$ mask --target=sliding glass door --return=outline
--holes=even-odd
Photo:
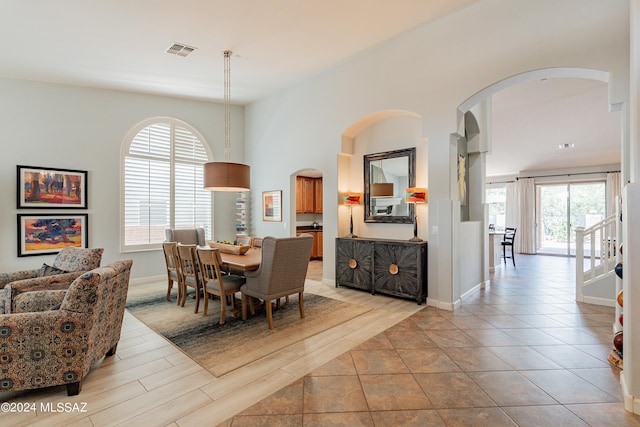
[[[536,208],[537,214],[537,254],[575,255],[575,227],[587,227],[605,218],[606,213],[605,182],[589,182],[587,183],[549,184],[541,184],[536,187],[537,204]]]

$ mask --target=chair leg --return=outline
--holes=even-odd
[[[514,268],[515,266],[515,260],[514,249],[512,245],[511,247],[511,256],[513,264]]]
[[[181,307],[184,307],[185,305],[187,293],[186,283],[185,285],[183,282],[182,287],[182,293],[181,304],[180,302]]]
[[[305,318],[304,309],[304,303],[303,292],[300,292],[299,295],[299,304],[300,316],[301,318]]]
[[[220,320],[219,324],[222,325],[225,323],[226,308],[227,304],[227,299],[226,295],[221,295],[220,297],[221,311],[220,316]]]
[[[173,281],[170,277],[168,280],[168,285],[166,299],[168,301],[170,300],[170,296],[173,286]]]
[[[67,384],[67,390],[68,396],[74,396],[79,394],[81,387],[81,382],[80,381],[76,382]]]
[[[194,312],[195,313],[197,314],[199,309],[200,297],[201,292],[199,288],[199,287],[196,286],[196,302]]]
[[[241,292],[241,297],[242,315],[242,319],[244,322],[247,318],[247,298],[246,294],[242,293]]]
[[[504,245],[502,245],[502,250],[503,254],[502,257],[504,262],[506,263],[506,246]]]
[[[105,355],[105,357],[110,357],[114,355],[115,355],[117,348],[117,342],[113,347],[109,349]]]
[[[250,297],[249,300],[249,305],[250,313],[251,315],[255,315],[255,307],[254,303],[255,299],[252,297]]]
[[[265,300],[265,306],[268,324],[269,329],[272,330],[274,329],[273,323],[272,312],[272,305],[270,299],[269,301]]]
[[[204,305],[203,316],[206,316],[208,313],[208,304],[209,296],[205,291],[203,297],[204,301]]]

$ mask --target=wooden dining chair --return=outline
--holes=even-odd
[[[177,248],[180,270],[180,277],[182,288],[182,295],[181,306],[184,307],[186,301],[187,291],[187,286],[193,287],[196,291],[195,296],[196,300],[194,312],[197,313],[199,308],[200,297],[202,288],[198,266],[196,251],[197,245],[194,244],[188,245],[178,243]]]
[[[204,316],[208,315],[208,307],[209,295],[216,295],[220,297],[221,308],[219,325],[224,325],[227,308],[227,298],[230,297],[230,304],[233,309],[235,307],[234,298],[235,293],[239,292],[241,287],[245,282],[245,277],[234,275],[223,275],[220,268],[222,260],[218,249],[198,248],[196,249],[200,270],[203,289],[204,305]]]
[[[181,302],[182,294],[182,286],[180,276],[180,265],[177,250],[177,242],[163,242],[163,250],[167,274],[168,283],[166,300],[169,301],[174,282],[176,283],[178,292],[177,301],[178,306]]]

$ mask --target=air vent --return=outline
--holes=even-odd
[[[179,43],[173,43],[166,51],[166,53],[171,54],[178,55],[176,56],[186,57],[188,56],[197,49],[197,48]]]
[[[574,148],[575,144],[573,143],[563,143],[565,144],[560,144],[558,145],[558,149],[562,150],[565,149],[570,149]]]

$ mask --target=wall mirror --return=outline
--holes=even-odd
[[[364,155],[364,192],[365,222],[382,223],[413,223],[414,211],[414,205],[405,203],[405,188],[415,187],[415,147],[406,149]]]

